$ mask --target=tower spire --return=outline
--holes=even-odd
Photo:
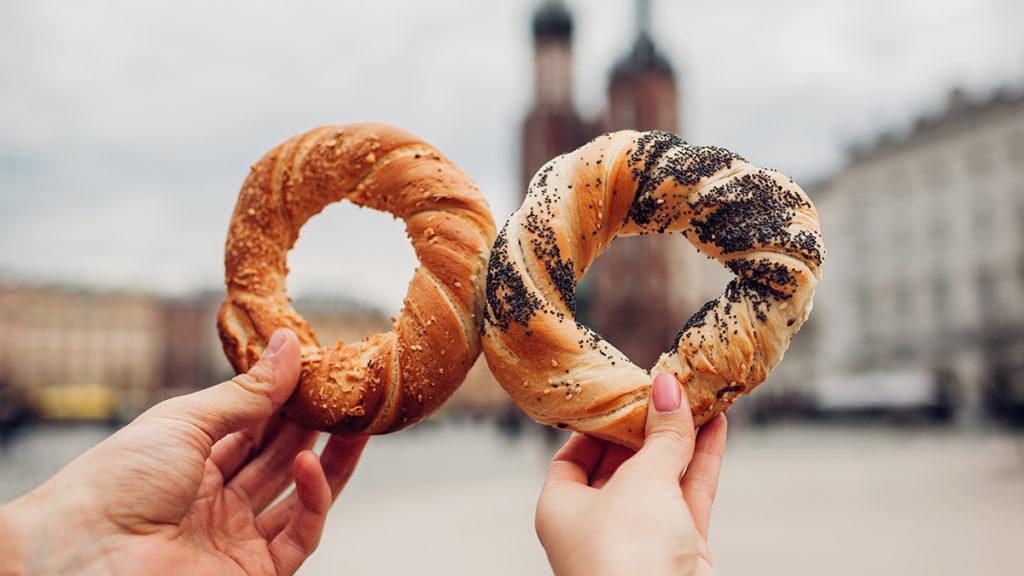
[[[637,30],[638,36],[650,36],[651,14],[651,4],[650,0],[635,0],[635,11]]]

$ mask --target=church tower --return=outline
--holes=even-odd
[[[545,0],[533,15],[532,25],[534,52],[534,94],[532,106],[524,122],[522,136],[521,161],[522,193],[525,194],[530,178],[544,163],[558,155],[572,150],[586,142],[588,136],[584,124],[577,113],[573,101],[572,78],[572,44],[573,22],[571,15],[561,0]]]
[[[640,131],[662,130],[681,133],[678,110],[678,95],[674,71],[670,63],[658,50],[653,41],[650,29],[651,21],[651,0],[635,0],[636,35],[631,50],[617,62],[612,71],[608,88],[609,104],[605,128],[609,130],[632,129]]]
[[[562,0],[544,0],[534,14],[532,24],[534,51],[534,98],[522,128],[522,194],[526,193],[530,178],[544,163],[558,155],[573,150],[604,131],[631,129],[643,131],[657,129],[680,133],[679,94],[675,72],[668,59],[656,47],[651,28],[651,0],[634,0],[635,22],[630,50],[616,62],[608,80],[608,107],[600,119],[591,123],[580,119],[573,101],[572,78],[572,41],[574,22]],[[580,285],[577,297],[582,318],[639,365],[648,368],[671,343],[675,334],[688,315],[721,290],[727,276],[719,265],[706,260],[681,236],[654,235],[637,238],[619,238],[595,262]]]
[[[588,318],[594,328],[642,368],[652,367],[658,356],[668,348],[683,321],[698,306],[686,295],[696,277],[685,274],[701,256],[679,235],[649,235],[636,238],[619,238],[598,258],[588,274]],[[643,131],[656,129],[680,133],[679,100],[675,73],[670,63],[658,50],[651,33],[651,5],[649,0],[635,0],[635,32],[631,48],[615,65],[610,76],[608,88],[609,105],[603,121],[605,131],[627,129]]]

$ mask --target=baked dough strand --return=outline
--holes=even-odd
[[[468,175],[429,144],[408,131],[382,124],[356,124],[341,126],[324,126],[287,140],[254,164],[242,187],[230,224],[225,253],[227,296],[218,316],[218,328],[226,355],[237,372],[247,371],[258,359],[275,328],[286,327],[296,332],[302,345],[302,367],[299,385],[283,409],[286,415],[305,426],[342,434],[378,434],[399,430],[434,412],[458,387],[479,354],[484,274],[496,227],[485,199]],[[301,227],[328,204],[345,199],[402,218],[420,264],[411,280],[400,317],[393,321],[393,331],[368,337],[359,342],[322,347],[308,323],[294,310],[286,293],[287,253],[295,244]],[[341,246],[338,250],[366,250],[367,246]]]
[[[489,264],[483,350],[493,373],[520,407],[538,422],[579,431],[635,448],[642,444],[651,376],[670,371],[686,386],[696,425],[701,425],[763,382],[809,314],[824,255],[817,212],[801,188],[781,173],[756,167],[724,148],[688,145],[672,133],[622,131],[604,135],[545,164],[532,179],[524,204],[514,213],[494,243]],[[701,252],[725,265],[736,275],[719,299],[708,302],[685,323],[674,342],[650,371],[639,368],[602,337],[576,320],[575,286],[594,260],[618,236],[672,232],[683,233]]]

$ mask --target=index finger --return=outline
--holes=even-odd
[[[575,433],[554,456],[549,466],[545,480],[545,485],[561,482],[570,482],[587,486],[589,478],[605,449],[607,443],[579,433]]]
[[[727,437],[727,421],[724,414],[720,414],[702,426],[697,436],[694,455],[681,480],[682,491],[699,533],[707,540],[708,531],[713,503],[717,492]]]

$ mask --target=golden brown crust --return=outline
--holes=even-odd
[[[483,308],[482,289],[485,266],[496,229],[487,203],[468,175],[426,142],[408,131],[382,124],[357,124],[342,126],[324,126],[292,138],[267,153],[252,169],[243,186],[232,218],[225,250],[227,297],[218,316],[218,328],[226,355],[237,372],[245,371],[256,362],[273,330],[285,326],[296,332],[302,345],[303,365],[298,388],[283,409],[290,418],[306,426],[343,434],[379,434],[401,429],[434,412],[459,386],[480,351],[479,329]],[[414,273],[402,311],[391,333],[370,336],[357,343],[321,347],[308,323],[293,309],[285,290],[287,273],[286,255],[296,241],[303,224],[327,205],[343,199],[392,214],[406,221],[407,233],[421,264]]]
[[[493,373],[516,402],[538,422],[583,432],[635,448],[642,443],[652,373],[672,372],[686,387],[697,426],[729,407],[741,395],[751,392],[781,359],[790,339],[808,316],[824,253],[816,210],[804,192],[793,181],[776,172],[753,167],[738,156],[722,148],[689,146],[671,133],[621,131],[604,135],[575,151],[551,160],[533,177],[526,200],[497,237],[489,262],[483,348]],[[709,302],[682,327],[676,341],[650,371],[640,369],[601,337],[575,320],[575,286],[594,260],[617,236],[680,231],[700,250],[737,274],[719,299]]]

